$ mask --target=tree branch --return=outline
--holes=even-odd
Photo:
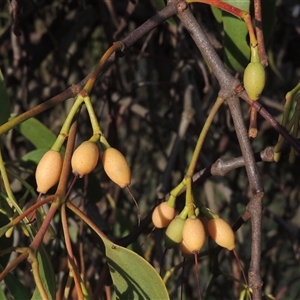
[[[263,188],[259,172],[257,167],[244,122],[240,106],[239,100],[235,94],[235,92],[240,85],[239,81],[229,74],[198,23],[188,8],[181,13],[176,14],[188,31],[201,52],[204,58],[212,70],[219,82],[221,88],[219,96],[227,100],[234,124],[239,143],[241,149],[250,186],[253,196],[248,205],[247,209],[251,217],[252,231],[251,262],[250,270],[248,274],[250,287],[252,287],[254,299],[261,299],[261,291],[262,283],[260,275],[260,263],[261,241],[261,215],[262,207],[261,200],[263,196]]]

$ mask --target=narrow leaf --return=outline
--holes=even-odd
[[[52,131],[49,130],[46,126],[36,119],[34,118],[30,118],[19,125],[17,128],[23,136],[27,138],[37,149],[43,148],[48,149],[50,149],[54,142],[56,138]]]
[[[48,299],[55,299],[56,285],[55,280],[55,276],[53,268],[48,255],[44,247],[45,246],[41,246],[38,253],[37,258],[38,256],[39,270],[40,274],[43,285],[48,295]],[[39,290],[36,288],[33,295],[31,299],[34,300],[40,300],[41,296]]]
[[[223,18],[224,38],[224,61],[226,66],[230,69],[236,72],[243,72],[249,61],[250,53],[250,48],[247,39],[248,31],[245,22],[232,15],[228,13],[223,11],[222,14]],[[226,2],[229,4],[247,12],[249,12],[250,4],[250,0],[225,0],[222,2]]]
[[[4,279],[5,284],[8,289],[10,294],[14,300],[29,300],[30,298],[30,294],[29,292],[21,282],[15,277],[11,274],[10,273],[6,275]],[[0,264],[0,272],[4,271],[3,270],[2,266]],[[0,299],[5,299],[7,298],[2,298],[2,296],[0,293]]]

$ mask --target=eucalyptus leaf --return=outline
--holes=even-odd
[[[23,156],[22,155],[22,160],[25,162],[33,162],[37,164],[41,159],[44,154],[50,149],[48,148],[42,148],[38,149],[31,151],[27,153]]]
[[[44,287],[48,295],[48,299],[55,299],[56,286],[54,270],[46,250],[45,250],[44,246],[40,246],[37,257],[38,259],[40,276]],[[36,288],[33,295],[31,299],[34,300],[38,300],[42,299],[39,290]]]
[[[27,138],[37,149],[45,148],[46,149],[50,149],[56,139],[56,137],[52,131],[48,129],[45,125],[38,120],[34,118],[31,118],[21,123],[17,128],[23,136]]]
[[[224,62],[227,68],[231,70],[239,73],[243,72],[245,68],[249,62],[250,53],[250,49],[247,38],[248,34],[247,26],[244,21],[235,16],[224,11],[222,11],[223,20],[224,38]],[[242,10],[249,12],[250,6],[250,0],[225,0],[223,1]]]
[[[9,273],[9,274],[6,275],[4,279],[5,284],[10,294],[14,300],[29,300],[30,298],[30,294],[28,290],[26,288],[16,277]],[[5,299],[2,294],[0,292],[0,299]],[[4,271],[3,270],[3,267],[0,264],[0,272]]]
[[[162,299],[167,300],[169,297],[167,290],[161,278],[155,269],[143,258],[134,252],[126,248],[114,244],[106,239],[102,239],[105,245],[108,264],[116,292],[117,299],[136,299],[145,300]]]

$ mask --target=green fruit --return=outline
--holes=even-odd
[[[165,243],[165,247],[168,249],[173,247],[181,242],[183,238],[183,228],[186,220],[181,218],[182,217],[178,216],[171,221],[166,230],[165,235],[165,239],[164,237]]]
[[[96,166],[98,162],[99,156],[99,150],[97,146],[94,142],[88,141],[86,141],[81,144],[74,152],[71,159],[71,164],[73,173],[79,176],[80,178],[92,172]]]
[[[244,87],[250,99],[254,101],[258,99],[265,85],[265,71],[263,65],[259,62],[250,62],[246,68],[244,74]]]
[[[52,150],[48,150],[44,155],[38,164],[37,167],[35,175],[37,184],[37,192],[45,194],[52,187],[58,182],[61,172],[63,163],[63,159],[61,153],[57,151]]]

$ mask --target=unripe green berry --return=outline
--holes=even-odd
[[[129,185],[131,181],[131,172],[130,168],[126,159],[122,153],[116,149],[111,147],[112,148],[108,148],[103,152],[102,157],[102,161],[104,169],[107,175],[111,180],[122,188],[123,188]]]
[[[45,194],[52,187],[58,182],[61,172],[63,163],[63,159],[61,153],[57,151],[53,150],[48,150],[41,159],[37,166],[35,175],[37,184],[37,192]]]
[[[183,238],[183,227],[186,220],[181,218],[182,217],[178,216],[171,221],[166,230],[165,235],[165,239],[164,237],[165,243],[165,247],[168,249],[173,247],[181,242]]]
[[[232,229],[228,223],[224,220],[220,218],[213,218],[215,219],[210,219],[207,223],[207,229],[209,233],[209,234],[216,243],[220,246],[228,249],[229,250],[233,250],[235,247],[235,238],[234,233]]]
[[[258,99],[265,85],[265,71],[263,65],[259,62],[250,62],[246,68],[244,73],[244,77],[243,81],[244,83],[244,87],[250,99],[254,101]]]
[[[168,206],[170,205],[166,202],[162,202],[162,203],[155,207],[155,208],[152,214],[152,221],[155,227],[158,228],[163,228],[169,225],[172,220],[174,219],[176,212],[174,207]]]
[[[97,146],[94,142],[89,141],[85,141],[75,150],[72,156],[71,161],[72,170],[74,174],[79,176],[80,178],[92,172],[95,168],[98,162],[99,156],[99,150]]]

